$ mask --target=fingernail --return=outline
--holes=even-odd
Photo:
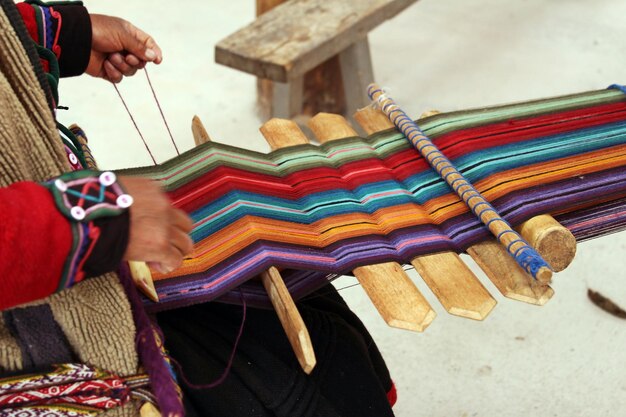
[[[160,263],[158,268],[160,273],[161,272],[163,274],[168,274],[174,270],[175,269],[161,264]]]
[[[157,55],[155,51],[151,49],[147,49],[145,52],[145,55],[148,60],[154,60],[157,56]]]

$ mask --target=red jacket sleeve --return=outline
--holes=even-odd
[[[38,29],[34,10],[29,4],[25,3],[20,3],[15,5],[19,12],[31,38],[37,43],[39,43]]]
[[[5,188],[0,188],[0,209],[2,213],[0,220],[0,310],[48,296],[57,290],[64,266],[72,246],[73,238],[70,222],[59,212],[49,191],[41,185],[31,182],[19,182]]]

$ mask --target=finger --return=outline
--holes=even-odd
[[[183,211],[179,209],[174,209],[173,211],[172,218],[173,224],[178,228],[187,233],[193,229],[193,222],[191,218]]]
[[[163,265],[161,262],[147,262],[148,267],[152,270],[155,270],[162,274],[167,274],[173,271],[172,270],[172,269]]]
[[[141,69],[144,68],[147,62],[143,60],[140,59],[134,55],[130,54],[129,54],[124,57],[127,64],[137,69]]]
[[[152,269],[154,269],[160,273],[163,274],[169,274],[169,273],[174,271],[177,267],[172,267],[168,266],[162,262],[148,262],[148,266]]]
[[[192,239],[188,234],[179,229],[174,228],[170,235],[170,240],[172,245],[179,251],[181,258],[188,254],[192,252],[194,248]]]
[[[137,70],[135,67],[128,65],[124,57],[119,53],[114,53],[109,56],[107,60],[121,73],[125,76],[130,76],[134,75]]]
[[[155,58],[151,60],[149,59],[145,59],[157,64],[161,64],[163,57],[161,49],[152,37],[148,37],[147,42],[146,54],[146,58],[153,57]]]
[[[170,245],[168,250],[162,252],[158,262],[159,262],[161,268],[159,270],[160,272],[165,273],[169,273],[173,271],[182,265],[183,255],[180,250],[173,245]]]
[[[139,58],[132,54],[127,54],[124,58],[125,62],[130,66],[137,67],[143,62],[146,62],[139,59]]]
[[[127,35],[122,38],[124,45],[124,49],[130,53],[136,56],[141,60],[153,62],[159,64],[162,60],[162,53],[160,48],[154,39],[142,30],[127,22],[126,30]]]
[[[105,78],[114,83],[118,83],[122,80],[123,76],[121,72],[120,72],[107,60],[105,60],[103,64],[104,70],[106,75]]]

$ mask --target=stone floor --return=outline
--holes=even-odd
[[[498,297],[499,304],[483,323],[448,316],[416,274],[415,281],[437,311],[438,317],[422,335],[391,329],[384,325],[358,286],[341,291],[367,324],[384,353],[399,390],[397,417],[458,416],[610,417],[623,415],[626,408],[626,322],[604,313],[588,301],[585,290],[590,286],[626,307],[625,232],[580,244],[574,264],[554,279],[555,296],[545,307],[536,307]],[[373,32],[370,36],[376,79],[413,116],[429,109],[450,110],[506,103],[603,88],[614,82],[625,82],[626,2],[619,0],[504,1],[498,0],[422,0]],[[214,140],[267,152],[267,147],[257,129],[261,123],[255,112],[255,81],[251,76],[214,64],[212,51],[216,42],[254,19],[253,0],[167,2],[166,0],[90,2],[90,11],[123,16],[155,36],[164,50],[164,64],[148,69],[179,147],[186,149],[193,146],[189,125],[194,114],[199,115]],[[148,156],[112,87],[106,83],[88,78],[64,80],[61,85],[62,103],[71,108],[60,115],[63,121],[79,121],[88,134],[102,167],[115,168],[151,164]],[[125,81],[119,86],[159,162],[171,157],[174,153],[143,75]],[[349,286],[353,280],[343,277],[337,286]],[[485,280],[486,287],[495,295],[496,289]]]

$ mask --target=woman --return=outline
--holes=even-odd
[[[83,72],[115,82],[132,74],[148,62],[161,63],[161,51],[150,37],[125,21],[107,16],[89,15],[80,4],[47,4],[37,1],[18,4],[20,15],[12,1],[1,0],[0,22],[1,118],[0,194],[5,216],[0,224],[1,270],[0,371],[6,373],[44,368],[53,363],[82,362],[127,378],[140,372],[134,343],[135,331],[128,299],[114,274],[86,279],[115,269],[122,259],[144,260],[165,271],[176,268],[192,246],[187,234],[192,226],[187,216],[172,207],[158,186],[138,178],[120,178],[108,188],[117,190],[115,197],[130,195],[134,201],[130,209],[111,203],[117,216],[82,216],[63,204],[66,184],[73,184],[87,159],[71,134],[61,127],[61,139],[52,116],[58,101],[56,91],[58,76],[78,75]],[[188,416],[296,416],[378,417],[393,416],[390,403],[395,402],[395,392],[386,367],[369,334],[330,285],[298,303],[316,350],[319,364],[309,377],[302,373],[274,312],[248,308],[244,331],[226,380],[211,389],[204,387],[227,369],[242,314],[241,307],[210,303],[159,314],[158,321],[163,330],[166,346],[178,368]],[[136,415],[138,405],[126,393],[106,403],[114,408],[74,407],[73,412],[113,415]],[[36,414],[55,407],[55,412],[63,413],[58,405],[26,404],[24,408]],[[24,308],[11,307],[48,296],[44,303]],[[102,187],[101,172],[92,172],[87,180]],[[54,236],[54,245],[42,237]],[[161,386],[151,386],[156,393]]]

